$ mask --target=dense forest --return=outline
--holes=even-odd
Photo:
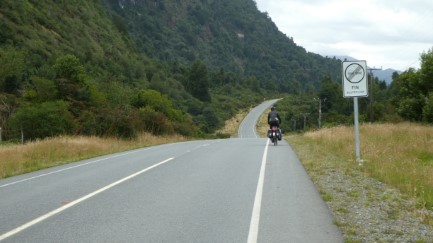
[[[188,136],[206,136],[213,133],[238,111],[252,106],[267,98],[289,96],[280,106],[284,115],[284,126],[293,130],[316,128],[317,101],[322,101],[323,124],[348,124],[352,113],[350,101],[341,97],[341,62],[334,58],[328,58],[309,52],[295,43],[294,39],[281,33],[266,13],[260,12],[253,0],[97,0],[93,1],[1,0],[0,5],[0,129],[3,140],[17,140],[22,136],[29,140],[64,134],[76,134],[132,138],[141,132],[160,134],[176,133]],[[361,110],[375,120],[388,121],[406,120],[433,122],[432,51],[421,54],[422,66],[420,70],[408,70],[400,75],[396,74],[390,87],[375,78],[373,88],[374,99],[362,99]]]
[[[433,48],[425,52],[420,54],[420,58],[421,64],[418,70],[411,68],[399,74],[395,71],[392,77],[393,81],[388,87],[385,81],[373,77],[369,77],[369,97],[359,99],[360,122],[390,122],[394,123],[398,122],[407,121],[429,124],[433,124]],[[353,124],[353,112],[354,108],[352,99],[343,98],[342,87],[341,82],[336,82],[329,77],[321,80],[320,86],[318,90],[313,92],[306,92],[288,97],[278,104],[278,107],[282,113],[283,127],[288,131],[303,131],[324,126],[349,125]]]
[[[304,88],[308,85],[318,86],[318,81],[326,75],[330,75],[334,79],[340,78],[339,61],[329,59],[313,53],[307,53],[304,48],[296,45],[292,39],[281,33],[266,13],[258,11],[255,1],[251,0],[220,1],[214,0],[196,0],[182,1],[144,0],[140,1],[116,0],[105,0],[112,17],[124,32],[128,31],[140,51],[165,62],[187,64],[197,59],[201,60],[213,70],[222,69],[240,74],[244,76],[254,76],[267,88],[277,87],[279,91],[287,92],[294,89]]]

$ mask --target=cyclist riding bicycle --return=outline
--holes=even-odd
[[[278,133],[278,139],[281,140],[281,130],[279,128],[280,123],[281,119],[278,113],[275,108],[276,107],[271,107],[271,111],[268,114],[268,123],[270,127],[269,131],[271,128],[272,130],[272,126],[276,126],[277,127],[279,132]],[[269,138],[270,134],[268,131],[268,136]]]

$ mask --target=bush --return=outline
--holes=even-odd
[[[137,134],[136,124],[137,122],[137,113],[132,109],[108,108],[101,108],[96,111],[87,111],[82,113],[80,117],[81,125],[78,131],[79,133],[87,135],[110,136],[125,138],[134,138]]]
[[[433,92],[431,93],[430,93],[428,98],[426,98],[426,103],[424,107],[423,108],[423,119],[424,121],[429,123],[433,123]]]
[[[25,138],[30,140],[71,133],[74,129],[75,125],[72,114],[68,111],[69,107],[69,104],[63,101],[58,101],[56,102],[47,102],[30,106],[24,106],[18,109],[16,113],[12,117],[10,121],[10,126],[12,130],[23,130]]]
[[[172,124],[165,115],[161,112],[156,111],[152,108],[147,106],[146,107],[139,109],[139,115],[140,127],[144,130],[156,135],[165,134],[169,134],[174,132],[174,129]]]

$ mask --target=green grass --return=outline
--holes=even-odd
[[[400,190],[404,195],[416,199],[420,208],[433,210],[433,127],[410,123],[402,123],[400,124],[365,124],[360,127],[361,157],[364,161],[363,166],[359,166],[355,159],[354,131],[352,127],[340,127],[328,128],[306,133],[302,135],[291,136],[287,139],[296,150],[308,150],[307,157],[301,159],[308,170],[315,170],[327,164],[323,161],[329,161],[328,156],[336,156],[335,165],[344,170],[350,171],[349,168],[355,168],[369,176]],[[426,216],[425,221],[431,225],[433,220]],[[355,197],[358,195],[350,195]]]

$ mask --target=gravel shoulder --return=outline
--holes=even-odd
[[[289,137],[289,142],[299,157],[308,173],[332,212],[335,224],[341,229],[346,242],[433,242],[433,228],[423,222],[426,215],[432,216],[433,212],[418,207],[415,200],[407,197],[396,190],[377,180],[366,176],[362,171],[362,167],[355,165],[351,166],[337,157],[324,154],[319,155],[312,153],[311,145],[305,144]]]

